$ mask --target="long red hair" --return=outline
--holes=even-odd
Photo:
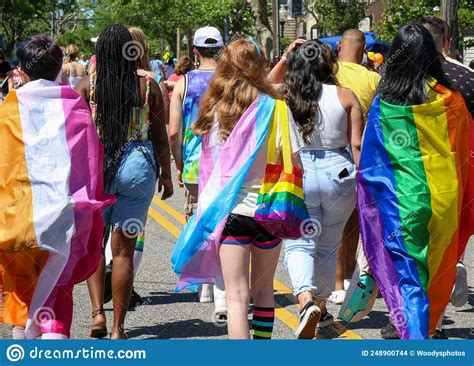
[[[232,131],[237,122],[261,92],[274,98],[278,98],[278,93],[266,79],[266,58],[259,48],[251,41],[242,39],[233,42],[226,47],[219,61],[209,87],[202,99],[198,116],[192,128],[193,134],[200,135],[209,132],[216,116],[219,127],[219,136],[225,140]]]

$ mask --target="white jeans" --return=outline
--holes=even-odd
[[[318,297],[327,298],[335,288],[336,252],[340,244],[342,232],[346,223],[354,209],[356,202],[356,168],[349,153],[340,149],[322,151],[318,150],[300,152],[304,170],[304,184],[305,201],[311,218],[317,230],[301,234],[305,235],[298,240],[285,240],[285,263],[290,276],[295,296],[307,291]],[[343,172],[346,168],[348,172]]]

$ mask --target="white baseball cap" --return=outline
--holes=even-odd
[[[194,34],[194,38],[193,45],[197,47],[209,48],[222,47],[224,46],[223,38],[220,32],[217,28],[208,26],[201,28],[197,29]],[[212,43],[209,42],[210,39]],[[208,43],[205,42],[208,41]]]

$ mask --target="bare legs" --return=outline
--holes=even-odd
[[[356,261],[356,255],[359,238],[359,231],[358,212],[355,208],[346,224],[342,235],[341,246],[338,250],[337,255],[336,278],[335,291],[344,290],[344,279],[351,277],[355,269]]]
[[[273,281],[281,246],[271,249],[259,249],[253,246],[247,245],[227,245],[223,244],[220,249],[220,257],[226,291],[226,297],[228,317],[228,331],[230,339],[249,339],[250,337],[248,318],[249,296],[249,272],[250,256],[252,256],[252,271],[251,278],[253,295],[255,306],[269,308],[273,308],[274,304]]]
[[[112,236],[111,241],[113,261],[112,278],[112,287],[114,316],[114,320],[111,332],[111,339],[125,339],[124,322],[130,299],[131,292],[133,284],[133,259],[136,241],[136,235],[131,235],[125,232],[120,229],[112,230]],[[105,276],[105,262],[103,258],[95,274],[89,278],[87,282],[91,299],[93,312],[103,309],[104,278]],[[93,326],[105,325],[105,316],[102,312],[94,316]]]

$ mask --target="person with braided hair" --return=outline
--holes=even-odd
[[[158,176],[158,192],[163,191],[162,199],[168,199],[173,193],[170,169],[170,154],[163,112],[163,100],[160,89],[155,82],[137,74],[139,53],[135,52],[137,46],[127,28],[121,25],[113,24],[104,29],[100,35],[96,47],[97,66],[96,73],[85,77],[77,85],[76,89],[89,104],[104,150],[104,182],[106,190],[117,197],[115,204],[104,211],[104,228],[112,226],[111,243],[114,266],[112,272],[112,287],[114,310],[114,318],[110,339],[127,339],[124,324],[133,283],[133,257],[138,234],[142,231],[148,208],[155,192],[155,184]],[[94,338],[101,338],[107,335],[106,319],[103,308],[104,274],[105,267],[103,259],[97,270],[88,281],[88,285],[93,309],[92,313],[93,319],[90,336]]]

